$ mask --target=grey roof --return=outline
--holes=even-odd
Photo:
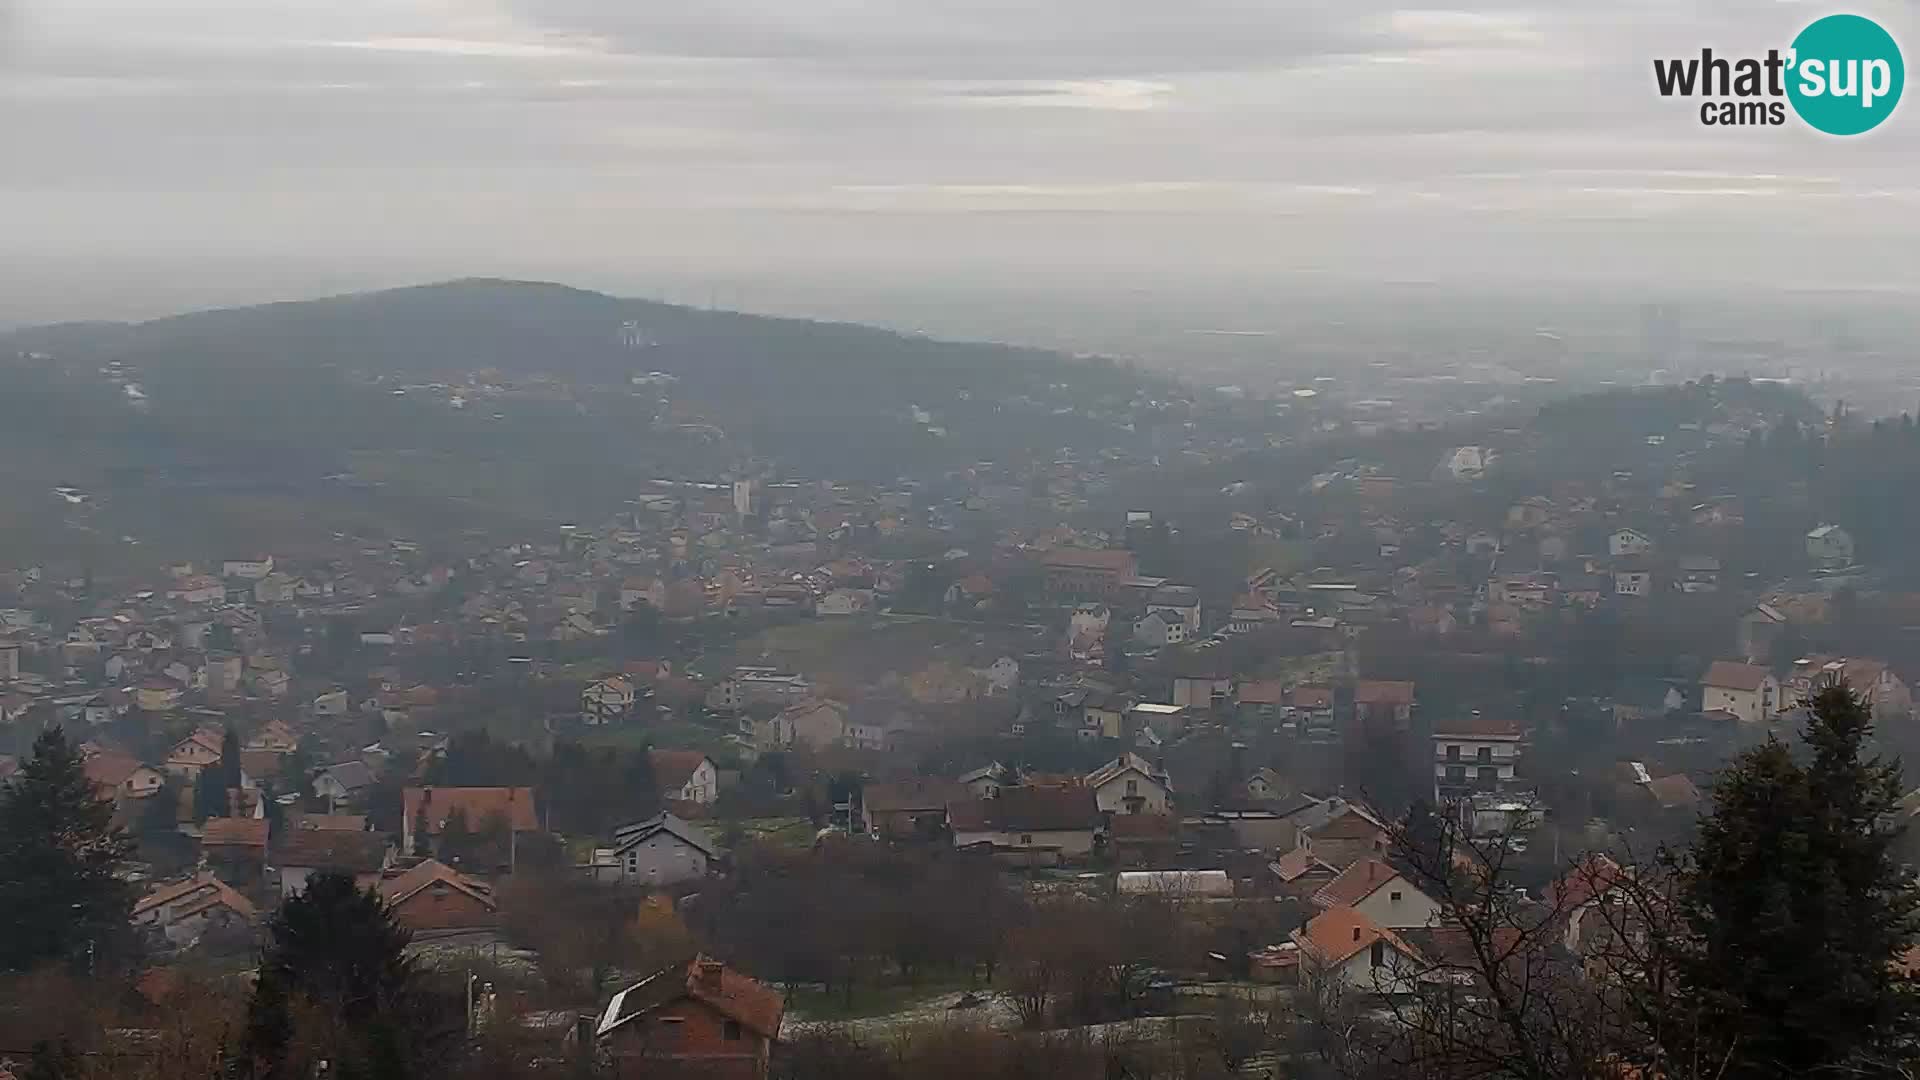
[[[667,811],[646,819],[618,827],[614,830],[612,847],[618,853],[663,833],[673,836],[711,858],[717,854],[715,846],[702,830]]]
[[[373,785],[374,779],[371,769],[365,762],[356,760],[338,763],[327,767],[322,773],[330,776],[346,790],[353,791]]]

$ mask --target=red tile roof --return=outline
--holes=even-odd
[[[334,870],[354,874],[372,873],[381,869],[386,859],[387,841],[386,836],[374,833],[301,828],[286,830],[275,850],[273,861],[276,866]]]
[[[1736,661],[1722,661],[1713,662],[1702,679],[1702,684],[1709,687],[1748,692],[1758,690],[1769,674],[1765,668]]]
[[[1414,702],[1415,683],[1408,681],[1372,681],[1364,680],[1357,683],[1355,690],[1355,704],[1410,705]]]
[[[1407,955],[1419,955],[1411,945],[1391,930],[1382,927],[1363,914],[1349,907],[1336,907],[1323,912],[1308,922],[1302,930],[1296,932],[1303,946],[1312,950],[1317,961],[1327,967],[1336,966],[1369,947],[1376,941],[1383,941]]]
[[[443,883],[478,900],[490,910],[498,907],[490,886],[460,873],[434,859],[426,859],[405,872],[381,880],[376,887],[381,898],[390,906],[397,906],[421,891],[437,883]]]
[[[1282,882],[1289,884],[1308,874],[1316,872],[1330,873],[1334,870],[1332,866],[1319,859],[1303,846],[1290,851],[1283,855],[1270,867]]]
[[[1350,907],[1356,905],[1388,882],[1400,876],[1397,870],[1381,860],[1367,856],[1353,863],[1337,877],[1314,894],[1312,900],[1323,908]]]
[[[361,832],[366,832],[366,816],[354,814],[323,814],[294,812],[286,815],[286,827],[290,830],[304,830]]]
[[[869,814],[922,810],[942,810],[951,802],[971,797],[971,791],[964,784],[944,779],[922,777],[894,783],[867,784],[862,791],[862,804]]]
[[[1323,686],[1296,686],[1292,691],[1290,704],[1298,708],[1324,708],[1332,706],[1333,697],[1331,689]]]
[[[662,791],[677,790],[684,786],[701,763],[709,760],[707,755],[697,750],[650,750],[649,757],[656,784]]]
[[[268,823],[265,818],[208,818],[203,827],[202,847],[214,846],[256,848],[264,854],[268,840]]]
[[[1588,857],[1568,870],[1566,874],[1548,886],[1547,901],[1558,911],[1567,912],[1582,906],[1626,880],[1626,872],[1613,860],[1602,854],[1595,854]]]
[[[1121,549],[1096,549],[1067,547],[1051,549],[1042,555],[1041,560],[1045,566],[1067,569],[1090,569],[1122,574],[1132,574],[1136,564],[1134,553]]]
[[[136,771],[142,767],[142,763],[129,754],[119,751],[108,750],[87,756],[83,766],[87,778],[98,787],[116,789]]]
[[[1260,705],[1285,703],[1286,697],[1284,685],[1280,680],[1248,681],[1241,684],[1238,690],[1238,701],[1242,704]]]
[[[257,911],[253,904],[210,871],[204,871],[188,879],[157,886],[146,896],[134,903],[130,913],[137,917],[152,909],[170,904],[201,891],[207,894],[195,902],[194,910],[202,910],[215,904],[223,904],[244,917],[252,918]]]
[[[533,788],[485,787],[408,787],[403,792],[403,812],[408,822],[416,821],[424,808],[426,813],[429,835],[439,835],[449,815],[458,809],[467,821],[469,828],[478,830],[495,817],[504,817],[515,832],[537,831],[539,827],[534,805]]]
[[[702,965],[711,961],[700,955],[688,966],[687,991],[689,996],[712,1007],[758,1034],[770,1038],[777,1037],[784,1010],[784,998],[779,992],[728,967],[720,968],[718,984],[702,978]]]
[[[604,1037],[636,1017],[646,1015],[680,1000],[690,999],[702,1003],[766,1039],[777,1039],[784,1010],[784,997],[776,990],[703,955],[695,957],[684,969],[676,967],[663,970],[613,996],[599,1020],[595,1035]]]
[[[1338,814],[1318,826],[1308,830],[1310,838],[1319,840],[1387,838],[1388,832],[1382,824],[1370,815],[1354,806],[1349,805]]]

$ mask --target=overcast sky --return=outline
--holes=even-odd
[[[1704,129],[1691,106],[1653,93],[1653,57],[1782,46],[1825,7],[1757,0],[1530,0],[1436,7],[1382,0],[62,0],[0,0],[0,261],[53,255],[101,260],[284,257],[326,273],[383,264],[441,272],[534,273],[565,266],[602,281],[664,273],[910,280],[1207,282],[1313,270],[1354,278],[1522,281],[1550,279],[1913,288],[1920,210],[1920,103],[1908,102],[1880,132],[1843,142],[1788,128]],[[1903,41],[1920,40],[1912,4],[1862,3]]]

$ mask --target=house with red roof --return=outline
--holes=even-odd
[[[246,817],[217,817],[207,819],[202,827],[201,852],[203,861],[226,881],[244,887],[250,887],[262,880],[267,863],[269,824],[264,818]]]
[[[649,759],[657,788],[662,798],[704,805],[712,804],[718,797],[718,770],[712,760],[700,750],[650,750]]]
[[[704,955],[686,965],[667,968],[615,994],[600,1015],[593,1032],[601,1053],[612,1060],[615,1073],[635,1075],[696,1075],[717,1080],[761,1080],[767,1075],[772,1044],[777,1040],[784,1011],[784,997],[772,988]]]
[[[184,880],[159,885],[132,906],[131,919],[134,926],[160,936],[176,946],[190,944],[211,930],[239,930],[251,926],[259,913],[253,903],[210,871],[204,871]]]
[[[1701,681],[1703,712],[1726,712],[1744,722],[1756,724],[1766,722],[1785,707],[1781,686],[1778,681],[1766,667],[1735,661],[1720,660],[1711,664]]]
[[[102,750],[86,756],[83,765],[85,774],[103,800],[113,801],[117,805],[124,805],[127,800],[148,798],[163,790],[164,778],[159,771],[143,764],[129,754],[116,750]]]
[[[1336,907],[1323,912],[1291,935],[1301,954],[1302,972],[1308,981],[1326,988],[1386,996],[1410,994],[1416,988],[1427,965],[1420,953],[1405,938],[1352,908]]]
[[[1381,819],[1356,804],[1348,803],[1323,822],[1301,831],[1299,835],[1300,845],[1310,851],[1315,859],[1342,872],[1360,859],[1383,856],[1391,847],[1391,835]]]
[[[202,770],[220,764],[223,758],[223,732],[210,728],[200,728],[174,745],[165,761],[165,770],[170,774],[188,781],[197,779]]]
[[[481,832],[497,820],[516,833],[539,832],[539,823],[535,810],[533,789],[529,787],[407,787],[403,792],[402,854],[413,854],[416,850],[422,825],[428,838],[438,837],[445,830],[448,820],[456,815],[464,819],[467,828],[475,832]]]
[[[1100,549],[1069,547],[1057,547],[1043,553],[1039,560],[1045,575],[1045,587],[1050,595],[1086,598],[1111,598],[1120,594],[1124,582],[1137,576],[1137,562],[1134,553],[1121,549]]]
[[[1370,856],[1358,860],[1312,895],[1312,902],[1322,909],[1351,908],[1368,917],[1381,926],[1396,930],[1423,928],[1434,925],[1441,916],[1441,906],[1397,869],[1380,858]]]
[[[381,878],[376,889],[397,923],[415,933],[483,929],[493,926],[497,920],[498,902],[490,885],[463,874],[433,859],[426,859],[404,871]]]

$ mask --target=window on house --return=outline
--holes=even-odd
[[[1460,759],[1461,753],[1461,747],[1458,745],[1448,745],[1445,749],[1445,756],[1448,761],[1456,761]]]
[[[1126,790],[1125,792],[1128,797],[1133,797],[1138,795],[1138,780],[1129,778],[1126,782]]]
[[[723,1027],[723,1038],[728,1041],[739,1041],[742,1037],[742,1029],[739,1021],[727,1020]]]
[[[1481,762],[1491,762],[1493,755],[1493,749],[1489,746],[1482,746],[1477,749],[1476,756],[1477,760]]]
[[[1496,782],[1498,778],[1498,769],[1491,767],[1482,767],[1477,770],[1479,782],[1490,784]]]
[[[1033,841],[1031,834],[1022,834],[1020,838],[1020,843],[1023,845],[1031,845]]]
[[[1459,783],[1465,781],[1465,770],[1463,766],[1449,766],[1446,770],[1446,780],[1450,783]]]
[[[1390,894],[1390,901],[1397,904],[1403,901],[1403,893],[1400,891],[1392,891]]]
[[[1376,940],[1371,947],[1371,954],[1370,959],[1373,967],[1379,967],[1384,965],[1385,959],[1385,950],[1383,941]]]

